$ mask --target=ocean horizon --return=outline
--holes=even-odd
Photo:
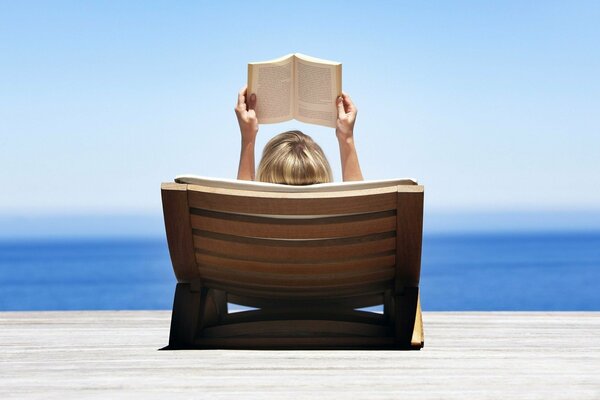
[[[600,311],[600,293],[597,289],[600,278],[600,231],[552,231],[554,232],[448,233],[425,234],[423,242],[421,281],[421,300],[424,311]],[[165,238],[160,236],[144,237],[115,237],[105,236],[78,238],[34,238],[0,239],[0,311],[86,310],[171,310],[176,281],[174,277]]]

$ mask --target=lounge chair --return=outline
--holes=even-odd
[[[411,180],[397,180],[294,186],[192,177],[178,177],[175,183],[162,183],[161,189],[167,239],[174,272],[177,279],[168,349],[200,348],[245,349],[420,349],[424,343],[419,291],[423,206],[423,187]],[[228,312],[228,302],[252,309],[246,311]],[[383,314],[363,309],[383,304]]]

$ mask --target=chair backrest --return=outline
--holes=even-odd
[[[423,207],[423,187],[410,180],[399,180],[319,185],[303,187],[199,178],[178,177],[178,183],[165,183],[161,185],[166,231],[173,266],[178,282],[199,281],[203,286],[226,291],[234,302],[259,306],[261,299],[298,300],[334,299],[361,296],[366,300],[356,303],[357,307],[379,304],[380,294],[386,291],[401,291],[406,287],[419,286]],[[376,299],[368,302],[369,295]]]

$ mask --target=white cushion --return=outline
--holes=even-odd
[[[177,176],[174,182],[185,184],[190,184],[210,187],[241,190],[293,193],[294,192],[328,192],[352,190],[369,189],[402,185],[417,185],[417,181],[410,178],[381,180],[344,182],[307,185],[300,186],[249,181],[229,179],[219,179],[186,174]]]

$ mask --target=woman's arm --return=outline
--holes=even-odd
[[[338,114],[336,130],[336,135],[339,145],[342,170],[343,181],[359,181],[363,179],[354,142],[353,131],[357,113],[357,109],[353,103],[348,93],[342,92],[342,96],[337,99]]]
[[[252,93],[246,103],[247,86],[244,86],[238,94],[238,99],[235,111],[240,129],[241,137],[241,151],[237,179],[242,180],[255,180],[255,140],[259,129],[258,122],[254,108],[256,104],[256,95]]]

